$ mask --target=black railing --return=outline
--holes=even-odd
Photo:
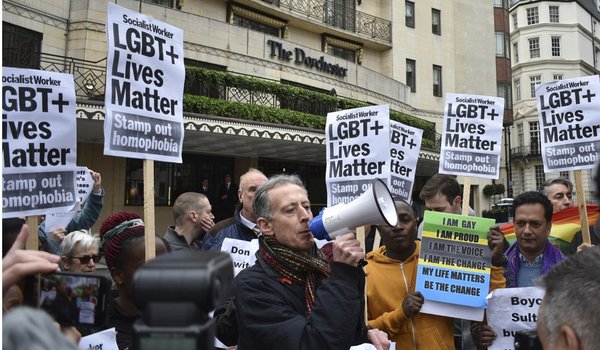
[[[521,146],[515,147],[511,149],[511,154],[513,158],[520,157],[526,157],[531,156],[536,157],[541,156],[541,146],[537,145],[533,146]]]
[[[358,11],[351,7],[346,7],[341,4],[337,4],[332,0],[272,0],[273,4],[300,14],[328,25],[389,42],[391,42],[391,35],[392,25],[391,21]]]
[[[91,61],[68,57],[42,53],[40,63],[41,70],[58,72],[72,74],[74,78],[76,97],[97,100],[104,100],[104,96],[106,76],[106,57],[97,61]]]

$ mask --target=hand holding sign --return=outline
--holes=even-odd
[[[407,295],[404,299],[402,305],[402,310],[406,318],[410,319],[420,311],[424,301],[423,295],[420,292],[416,291]]]

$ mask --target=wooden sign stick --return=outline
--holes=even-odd
[[[155,230],[154,185],[154,160],[143,160],[143,167],[144,189],[144,214],[145,236],[145,260],[147,261],[154,258],[156,254],[155,235]]]

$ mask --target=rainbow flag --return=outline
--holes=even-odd
[[[552,226],[549,239],[554,244],[564,253],[569,253],[569,246],[575,234],[581,230],[579,207],[575,206],[553,213]],[[512,245],[516,241],[516,237],[513,223],[509,223],[500,227],[501,232],[502,232],[507,240]],[[600,216],[600,206],[596,205],[587,205],[588,219],[589,226],[594,225]]]

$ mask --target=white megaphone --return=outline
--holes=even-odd
[[[392,226],[396,226],[398,219],[393,198],[385,182],[379,179],[375,179],[372,183],[372,187],[350,203],[341,203],[331,207],[325,208],[310,222],[310,229],[315,238],[330,240],[342,234],[348,233],[352,229],[361,226],[371,224],[386,224]]]

